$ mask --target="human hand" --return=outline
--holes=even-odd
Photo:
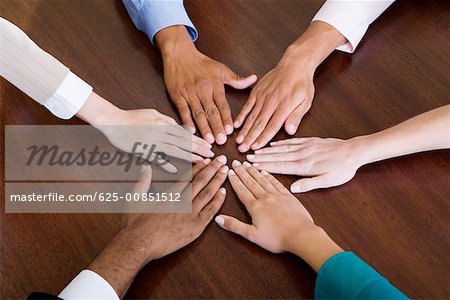
[[[236,139],[239,151],[245,152],[251,149],[255,150],[265,146],[284,124],[286,132],[291,135],[295,134],[302,119],[311,107],[314,94],[313,76],[316,69],[327,56],[346,41],[345,37],[331,25],[320,21],[313,21],[308,28],[286,51],[276,67],[264,76],[252,91],[248,100],[237,117],[234,126],[238,128],[244,125]]]
[[[349,181],[355,176],[356,172],[364,163],[359,151],[358,139],[343,140],[332,138],[294,138],[271,143],[271,147],[269,147],[255,151],[255,155],[247,155],[247,159],[258,169],[273,173],[297,175],[309,178],[300,179],[291,185],[291,191],[294,193],[305,192],[316,189],[336,186],[341,185]]]
[[[230,107],[225,95],[224,83],[238,89],[245,89],[258,80],[255,74],[245,78],[237,75],[227,66],[204,55],[196,49],[184,26],[173,26],[160,31],[156,36],[156,40],[163,56],[165,84],[171,98],[179,111],[183,124],[191,128],[195,132],[194,120],[197,125],[203,138],[210,143],[216,142],[221,145],[227,141],[226,136],[233,132],[233,124]]]
[[[109,244],[97,258],[90,264],[89,269],[104,277],[115,290],[120,298],[124,295],[139,270],[150,261],[167,255],[187,245],[193,241],[203,232],[207,225],[223,204],[226,191],[221,186],[227,177],[228,167],[224,165],[227,159],[223,156],[219,156],[212,162],[208,159],[194,166],[192,172],[193,177],[192,190],[188,189],[186,191],[192,192],[192,213],[150,213],[134,214],[126,213],[122,215],[120,230]],[[132,193],[142,194],[149,191],[151,180],[152,168],[148,166],[143,169],[141,176]]]
[[[237,117],[235,123],[235,127],[238,128],[244,123],[244,124],[235,142],[241,145],[237,148],[241,152],[245,152],[251,149],[255,150],[260,148],[267,144],[280,129],[284,125],[286,132],[292,135],[296,132],[299,125],[303,117],[311,107],[314,94],[313,75],[316,67],[310,67],[309,62],[304,62],[303,53],[297,55],[288,50],[276,67],[267,73],[257,84],[253,89],[248,100]]]
[[[92,93],[85,104],[77,115],[81,118],[97,128],[104,134],[113,145],[122,150],[129,153],[143,153],[145,158],[152,145],[155,146],[154,153],[159,152],[188,161],[197,162],[201,161],[205,157],[213,157],[214,153],[211,150],[211,145],[204,140],[194,135],[176,123],[174,119],[160,113],[156,110],[152,109],[124,110],[118,108],[95,93]],[[176,168],[170,164],[166,164],[161,166],[170,172],[176,172]],[[151,132],[148,132],[148,125],[151,125]]]
[[[221,227],[242,236],[252,242],[274,253],[278,253],[287,251],[295,254],[303,259],[317,271],[328,258],[342,251],[342,249],[334,243],[322,229],[315,224],[311,216],[304,206],[274,177],[266,172],[260,172],[246,161],[242,166],[237,160],[232,163],[233,169],[229,171],[228,177],[235,192],[248,211],[252,219],[252,224],[247,224],[231,216],[219,215],[214,219]]]

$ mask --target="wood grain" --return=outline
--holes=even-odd
[[[449,186],[450,152],[436,151],[386,161],[363,167],[351,183],[334,189],[311,192],[298,197],[310,211],[317,223],[324,227],[344,248],[353,250],[412,298],[448,298],[449,240]],[[449,103],[449,1],[398,1],[371,27],[354,55],[335,52],[319,68],[315,80],[316,94],[313,107],[302,123],[297,135],[348,138],[381,130],[418,114]],[[93,86],[96,92],[122,108],[156,108],[163,113],[179,118],[164,89],[160,54],[151,45],[144,34],[136,30],[120,0],[56,1],[52,0],[14,1],[0,1],[0,14],[20,27],[34,40]],[[162,259],[150,263],[141,271],[127,294],[128,298],[312,298],[315,274],[303,261],[289,254],[273,255],[211,223],[203,235],[191,245]],[[45,291],[56,294],[101,251],[118,228],[116,215],[59,214],[4,214],[4,176],[2,167],[1,204],[1,299],[23,298],[32,291]],[[205,54],[225,63],[242,75],[254,73],[261,77],[276,64],[286,47],[305,29],[323,1],[274,0],[193,0],[186,3],[187,9],[200,34],[197,46]],[[6,124],[83,124],[81,120],[60,121],[1,78],[1,123]],[[249,220],[247,213],[227,184],[228,196],[221,212]],[[249,94],[249,91],[226,90],[235,117]],[[236,150],[235,133],[226,145],[213,148],[217,154],[225,153],[229,160],[245,158]],[[296,178],[288,176],[277,176],[286,186]],[[286,138],[286,134],[280,132],[274,139]]]

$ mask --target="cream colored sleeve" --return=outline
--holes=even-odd
[[[85,102],[87,98],[92,91],[92,87],[74,74],[64,65],[33,42],[22,30],[12,23],[3,18],[0,18],[0,75],[34,100],[45,106],[55,115],[63,119],[68,119],[75,115]]]

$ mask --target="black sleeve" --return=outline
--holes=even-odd
[[[63,300],[63,299],[53,295],[45,293],[38,292],[34,292],[30,294],[29,294],[27,298],[29,300]]]

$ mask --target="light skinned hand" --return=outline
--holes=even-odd
[[[224,83],[237,89],[245,89],[258,80],[255,74],[247,77],[240,77],[224,64],[210,58],[198,51],[192,41],[184,26],[173,26],[160,31],[156,36],[156,40],[163,56],[165,84],[172,100],[179,111],[183,124],[191,128],[195,133],[195,123],[198,127],[203,138],[210,143],[225,144],[227,136],[233,132],[233,124],[230,107],[225,95]]]
[[[195,165],[192,171],[192,190],[187,189],[192,195],[192,213],[148,213],[136,214],[126,213],[121,215],[121,228],[107,247],[91,264],[89,268],[105,278],[114,288],[119,296],[123,296],[137,273],[149,261],[160,258],[176,251],[192,242],[199,237],[222,205],[225,199],[226,191],[221,187],[227,177],[228,168],[225,164],[226,160],[225,156],[220,156],[212,161],[208,159]],[[139,181],[134,188],[133,193],[147,193],[150,187],[152,171],[148,165],[143,170]]]
[[[295,134],[303,118],[311,107],[315,91],[313,83],[313,77],[316,69],[329,54],[337,47],[346,41],[345,37],[331,25],[320,21],[313,21],[304,33],[293,43],[287,49],[276,67],[266,74],[255,87],[252,91],[248,100],[235,120],[235,129],[243,126],[236,140],[240,152],[245,152],[250,149],[255,150],[264,147],[284,125],[286,132],[291,135]]]
[[[260,172],[247,162],[241,163],[235,160],[232,165],[234,169],[229,171],[228,176],[231,184],[239,199],[245,206],[251,217],[251,224],[245,223],[231,216],[223,215],[216,216],[215,221],[223,228],[237,234],[273,253],[279,253],[287,251],[295,254],[303,259],[317,271],[326,260],[333,255],[343,251],[340,247],[335,244],[322,229],[315,224],[310,214],[298,199],[291,194],[277,179],[267,172]]]
[[[272,173],[296,175],[306,177],[295,182],[291,186],[292,193],[306,192],[316,189],[332,187],[341,185],[351,180],[355,175],[357,170],[364,164],[357,154],[358,146],[354,139],[344,140],[332,138],[294,138],[275,142],[272,142],[270,147],[258,150],[252,155],[247,155],[247,159],[258,169]]]
[[[156,147],[154,152],[159,151],[168,155],[188,161],[197,162],[203,160],[203,157],[213,157],[214,153],[211,150],[211,145],[204,140],[194,135],[189,131],[178,125],[174,119],[158,112],[154,109],[124,110],[120,109],[93,92],[88,99],[77,115],[81,118],[97,128],[103,133],[114,146],[126,152],[132,152],[136,142],[142,143],[136,150],[143,153],[145,158],[152,145]],[[176,172],[176,168],[170,164],[161,166],[170,172]],[[148,145],[147,149],[143,149],[144,144]],[[144,125],[152,125],[150,128]]]
[[[266,145],[284,125],[286,132],[292,135],[296,132],[299,125],[303,117],[311,107],[314,94],[313,75],[315,69],[308,68],[303,63],[303,58],[286,53],[275,68],[270,71],[256,84],[251,93],[248,100],[237,117],[234,125],[237,128],[244,124],[236,140],[239,152],[246,152],[250,149],[256,150]]]

